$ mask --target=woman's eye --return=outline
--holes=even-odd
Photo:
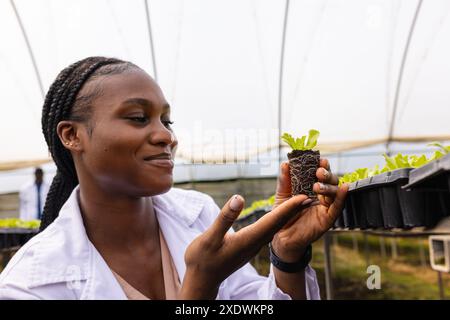
[[[165,120],[165,122],[163,119],[162,123],[167,127],[169,127],[175,122],[173,122],[169,120]]]
[[[128,117],[128,119],[136,122],[143,123],[147,122],[148,120],[148,118],[144,116],[140,117]]]

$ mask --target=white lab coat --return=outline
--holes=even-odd
[[[126,299],[124,292],[105,261],[88,238],[83,223],[77,198],[78,186],[62,208],[57,219],[42,232],[31,239],[17,252],[0,275],[0,299]],[[159,224],[166,241],[181,282],[185,274],[184,253],[190,242],[212,224],[220,210],[211,197],[197,191],[172,188],[167,193],[152,197],[153,203]],[[246,264],[227,278],[220,286],[217,299],[290,299],[290,296],[282,292],[276,285],[272,268],[268,277],[260,276],[250,264]],[[305,273],[307,294],[308,299],[320,299],[319,288],[314,270],[308,266]]]
[[[38,219],[37,200],[37,189],[34,181],[28,183],[21,188],[19,193],[20,215],[20,219],[25,220],[29,220]],[[41,187],[40,193],[41,203],[41,213],[43,210],[47,194],[49,190],[50,185],[45,181],[43,181]]]

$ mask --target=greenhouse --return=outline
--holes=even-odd
[[[103,278],[94,280],[110,289],[96,291],[96,295],[75,294],[77,299],[223,299],[227,300],[264,299],[395,299],[450,299],[450,62],[450,2],[446,0],[320,0],[278,1],[92,0],[70,1],[44,0],[0,0],[0,101],[0,299],[66,299],[68,292],[58,292],[56,283],[45,283],[44,277],[56,278],[65,273],[75,251],[94,250]],[[223,254],[222,266],[201,266],[217,271],[217,278],[191,277],[200,283],[217,282],[217,290],[207,297],[189,291],[191,264],[199,247],[211,234],[222,235],[224,241],[243,245],[228,262]],[[63,258],[39,278],[31,278],[29,288],[14,294],[15,279],[21,277],[14,261],[22,261],[26,270],[30,252],[48,259]],[[285,251],[282,240],[289,229],[298,246]],[[51,249],[39,247],[52,232],[55,236]],[[294,279],[300,272],[303,276],[297,286],[280,279]],[[219,224],[235,213],[226,230],[219,229]],[[293,216],[289,205],[304,198]],[[47,296],[38,291],[46,286],[56,288]],[[130,272],[145,266],[149,269],[141,274]],[[239,256],[246,260],[231,271]],[[92,280],[80,275],[82,286]],[[234,211],[231,202],[243,199]],[[80,231],[69,236],[64,228]],[[259,229],[260,237],[248,238]],[[126,215],[119,211],[137,210]]]

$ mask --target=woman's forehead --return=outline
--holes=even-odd
[[[108,75],[98,78],[92,85],[100,86],[101,95],[99,97],[96,102],[101,105],[117,106],[131,99],[139,99],[148,100],[151,104],[163,106],[168,104],[160,88],[157,84],[145,71],[138,69],[131,69],[119,74]]]

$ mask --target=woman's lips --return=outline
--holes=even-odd
[[[166,168],[173,169],[174,165],[174,164],[173,160],[167,159],[160,159],[157,158],[153,159],[145,160],[145,162],[151,165]]]

